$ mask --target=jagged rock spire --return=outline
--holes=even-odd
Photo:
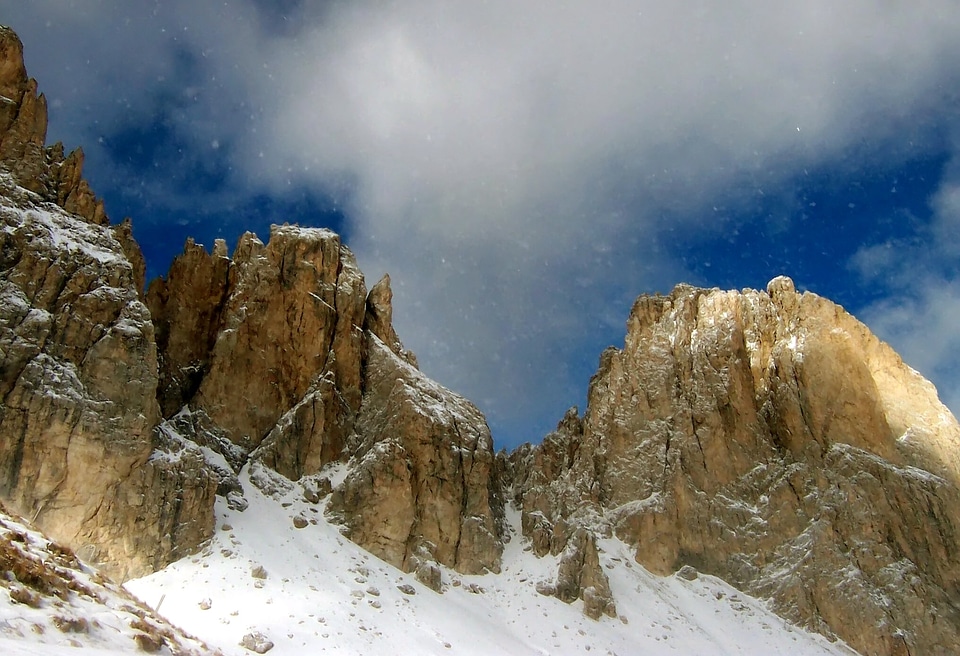
[[[65,157],[63,145],[59,143],[45,148],[48,118],[46,98],[39,93],[36,80],[28,77],[23,60],[23,45],[16,33],[8,27],[0,26],[0,165],[12,174],[19,185],[40,195],[42,199],[54,203],[92,223],[103,225],[108,223],[102,201],[98,200],[82,176],[84,157],[82,149],[78,148]]]

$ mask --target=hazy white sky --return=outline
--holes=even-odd
[[[828,276],[803,255],[841,239],[821,226],[796,253],[764,267],[730,235],[745,229],[793,240],[801,214],[797,180],[812,171],[821,179],[853,179],[878,166],[908,174],[917,158],[950,156],[960,123],[956,91],[960,68],[960,7],[953,0],[761,3],[742,1],[461,2],[274,2],[258,1],[132,3],[115,0],[0,0],[0,19],[18,29],[26,44],[29,70],[51,99],[51,136],[84,146],[96,173],[165,204],[171,222],[235,196],[282,195],[301,188],[334,195],[343,204],[345,233],[371,283],[385,270],[394,278],[397,330],[430,375],[478,402],[503,440],[538,439],[570,403],[579,402],[603,345],[621,342],[628,305],[640,291],[666,291],[680,280],[715,284],[686,248],[717,243],[708,253],[719,262],[755,259],[735,284],[757,286],[781,272],[814,289]],[[848,259],[850,298],[861,299],[857,310],[938,383],[958,409],[956,329],[960,306],[955,229],[960,218],[960,176],[948,165],[930,185],[927,215],[906,215],[894,205],[875,227],[848,226],[836,259]],[[133,180],[111,143],[145,125],[155,126],[146,142],[168,164],[173,150],[222,181],[204,193],[167,182],[178,175],[158,164]],[[784,212],[757,213],[755,208],[773,197]]]

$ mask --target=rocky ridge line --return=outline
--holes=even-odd
[[[43,201],[51,202],[65,209],[68,213],[80,216],[90,223],[105,226],[108,222],[102,202],[95,197],[87,182],[82,177],[84,155],[82,149],[76,149],[65,157],[63,143],[58,143],[46,148],[47,116],[47,104],[43,94],[39,94],[36,80],[28,77],[23,62],[23,45],[18,36],[8,27],[0,25],[0,161],[11,174],[18,185],[39,195]]]
[[[393,330],[389,277],[367,290],[353,256],[332,231],[275,225],[266,244],[248,232],[230,257],[223,241],[210,252],[189,240],[167,275],[142,294],[144,267],[129,222],[110,227],[75,164],[45,146],[46,105],[22,67],[22,44],[8,29],[0,31],[0,301],[0,499],[120,579],[152,571],[196,549],[212,534],[214,494],[243,509],[242,467],[263,491],[296,490],[316,504],[329,495],[327,513],[355,543],[440,590],[443,565],[464,573],[498,572],[505,540],[504,503],[522,508],[522,531],[535,553],[560,555],[556,580],[537,582],[539,590],[568,602],[580,600],[590,617],[616,616],[616,603],[598,557],[598,537],[616,536],[634,548],[637,561],[659,575],[702,569],[772,602],[783,616],[829,635],[837,634],[865,653],[948,653],[960,639],[960,570],[955,549],[960,533],[960,429],[931,386],[839,306],[811,294],[797,294],[786,277],[773,280],[766,291],[723,292],[679,286],[668,296],[639,297],[631,312],[623,349],[607,349],[591,382],[585,414],[570,411],[542,444],[495,456],[489,429],[476,406],[423,376]]]

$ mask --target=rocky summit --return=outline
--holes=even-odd
[[[333,231],[286,225],[273,227],[266,243],[248,232],[230,254],[224,241],[207,250],[190,240],[165,277],[144,288],[144,263],[128,221],[111,226],[82,174],[82,153],[45,145],[47,105],[23,67],[22,44],[12,31],[0,27],[0,498],[6,508],[118,580],[143,576],[197,551],[214,539],[216,504],[242,514],[254,495],[307,503],[317,514],[294,517],[297,530],[324,520],[365,550],[442,594],[451,575],[498,575],[511,534],[509,516],[518,516],[524,550],[556,564],[550,578],[522,581],[558,604],[582,604],[583,613],[600,622],[626,622],[603,547],[616,539],[648,573],[694,580],[701,574],[718,577],[749,595],[768,600],[780,616],[870,654],[949,654],[960,642],[960,428],[930,384],[838,305],[776,277],[765,290],[723,291],[679,286],[668,295],[641,296],[629,315],[624,346],[603,352],[583,414],[572,408],[543,442],[496,455],[487,421],[475,405],[426,377],[393,329],[390,278],[368,288],[352,253]]]
[[[624,348],[607,350],[591,383],[585,415],[570,412],[543,444],[510,455],[514,500],[524,508],[524,531],[539,552],[558,552],[583,528],[601,535],[614,535],[633,547],[637,562],[663,576],[687,567],[714,574],[757,596],[769,598],[781,615],[828,635],[835,634],[865,653],[951,653],[958,643],[958,589],[960,524],[957,457],[960,429],[931,386],[861,324],[835,304],[811,293],[798,294],[788,278],[773,279],[766,291],[727,292],[679,286],[668,296],[641,296],[631,311]]]

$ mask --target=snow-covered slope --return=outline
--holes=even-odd
[[[345,539],[323,516],[324,499],[317,505],[303,501],[299,485],[275,498],[264,496],[243,472],[242,480],[250,507],[239,513],[218,499],[218,531],[211,544],[198,555],[180,561],[151,576],[126,583],[127,588],[172,621],[228,654],[251,653],[239,644],[246,634],[261,634],[274,644],[271,654],[331,653],[342,654],[638,654],[850,654],[850,649],[789,625],[766,609],[763,604],[740,593],[714,577],[701,576],[691,581],[653,576],[635,564],[626,547],[614,539],[601,541],[601,556],[619,605],[621,617],[594,622],[583,615],[579,601],[572,605],[536,593],[536,583],[554,578],[557,563],[554,557],[539,559],[523,547],[517,512],[508,512],[514,537],[505,550],[502,575],[466,576],[444,569],[444,593],[439,595]],[[297,517],[308,520],[301,529],[293,524]]]
[[[79,647],[86,653],[135,653],[144,651],[187,656],[216,653],[215,649],[183,634],[119,587],[105,580],[97,571],[83,565],[68,549],[49,540],[39,532],[7,514],[0,507],[0,654],[11,656],[42,654],[76,654]]]

